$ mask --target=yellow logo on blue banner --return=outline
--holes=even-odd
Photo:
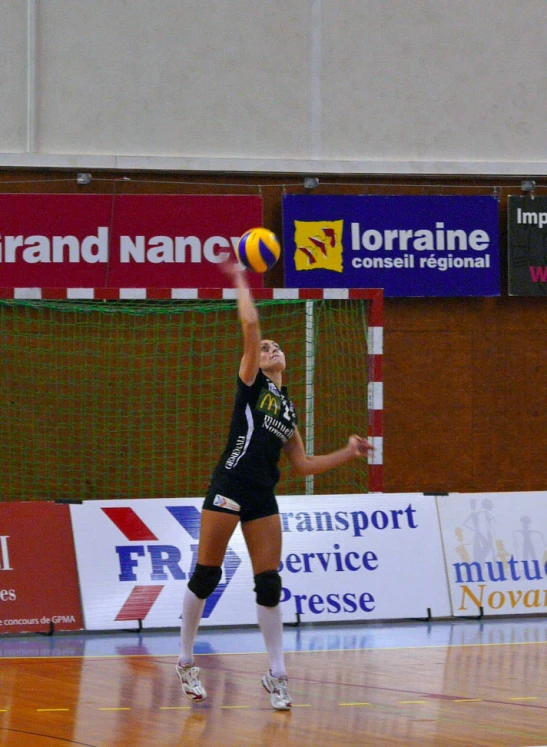
[[[343,272],[343,246],[342,241],[344,220],[332,221],[315,221],[311,222],[295,220],[295,242],[296,246],[295,257],[295,266],[298,271],[320,269],[325,269],[341,273]]]

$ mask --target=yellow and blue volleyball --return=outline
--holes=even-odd
[[[281,248],[279,241],[274,233],[268,229],[263,227],[257,227],[249,230],[243,234],[239,240],[236,252],[239,261],[248,269],[254,272],[263,273],[273,267],[280,258]]]

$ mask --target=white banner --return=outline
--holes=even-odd
[[[547,492],[530,492],[453,494],[437,497],[449,583],[453,616],[476,616],[482,611],[485,615],[545,614],[547,606]]]
[[[282,605],[284,622],[346,621],[417,618],[448,616],[450,608],[435,499],[418,494],[371,494],[326,496],[287,496],[278,498],[283,528],[283,548],[281,574],[283,581]],[[182,594],[197,560],[202,498],[86,502],[71,507],[85,624],[87,630],[134,628],[140,619],[144,627],[177,627],[180,623]],[[202,625],[227,625],[256,624],[253,573],[240,527],[229,542],[221,583],[206,604]]]

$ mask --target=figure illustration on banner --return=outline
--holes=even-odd
[[[494,530],[495,520],[492,513],[492,509],[493,505],[491,500],[486,498],[482,501],[480,509],[477,509],[477,499],[470,499],[471,513],[462,524],[473,533],[473,560],[477,562],[481,563],[489,559],[494,560],[496,556],[494,540]]]
[[[503,566],[505,572],[508,573],[510,568],[509,561],[512,557],[510,552],[506,549],[503,540],[499,539],[496,542],[497,553],[496,556],[498,560],[502,562]]]
[[[521,560],[536,560],[544,556],[545,552],[545,542],[543,534],[539,531],[530,529],[532,521],[529,516],[522,516],[520,519],[522,529],[513,531],[513,537],[515,549],[515,557]]]
[[[469,553],[467,549],[470,545],[470,543],[464,543],[464,530],[460,527],[456,527],[455,534],[460,544],[456,546],[455,550],[463,562],[469,562],[470,558]]]

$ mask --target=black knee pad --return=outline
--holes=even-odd
[[[254,576],[255,584],[256,600],[257,604],[267,607],[274,607],[278,605],[281,599],[282,585],[281,577],[277,571],[266,571]]]
[[[188,588],[200,599],[206,599],[214,592],[220,581],[222,573],[221,567],[213,566],[206,566],[198,563],[188,584]]]

